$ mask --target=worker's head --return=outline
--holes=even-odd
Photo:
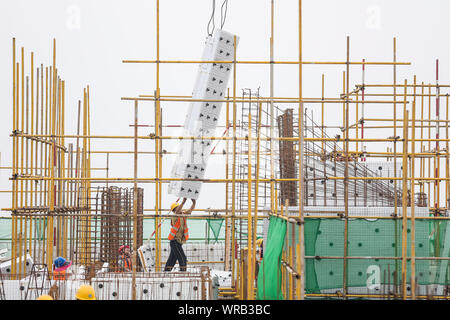
[[[259,240],[258,238],[256,242],[257,246],[261,247],[263,243],[263,238],[259,238]]]
[[[49,295],[42,295],[38,297],[37,300],[53,300],[53,298]]]
[[[175,209],[180,205],[176,202],[172,204],[171,207],[171,211],[174,212],[175,212]]]
[[[54,260],[54,264],[55,268],[60,268],[67,267],[67,268],[71,265],[71,261],[68,261],[62,257],[58,257]]]
[[[119,254],[125,253],[123,254],[129,254],[130,252],[130,247],[127,245],[123,245],[119,247]]]
[[[78,300],[96,300],[95,293],[95,292],[92,286],[88,285],[81,285],[77,291],[75,297]]]

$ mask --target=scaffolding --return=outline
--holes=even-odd
[[[436,82],[427,84],[416,79],[397,81],[398,67],[407,67],[412,63],[397,61],[396,37],[393,41],[393,61],[350,60],[350,37],[346,37],[346,59],[342,61],[304,61],[302,55],[302,1],[298,0],[298,60],[276,61],[274,54],[274,0],[271,1],[270,61],[239,60],[236,45],[233,61],[165,60],[160,54],[160,0],[155,0],[156,34],[156,51],[154,60],[122,60],[126,64],[152,64],[156,67],[154,93],[121,98],[132,107],[134,136],[91,135],[89,87],[83,90],[83,98],[78,104],[77,134],[65,134],[65,81],[61,79],[56,63],[56,41],[53,46],[53,65],[48,67],[34,65],[34,54],[30,55],[30,69],[25,72],[25,53],[22,47],[19,60],[13,38],[13,108],[11,185],[12,247],[8,282],[31,277],[27,254],[32,255],[34,263],[47,266],[49,274],[55,257],[64,255],[88,270],[76,284],[87,281],[104,286],[106,281],[128,288],[121,297],[111,283],[104,291],[103,299],[212,298],[210,268],[229,272],[230,286],[220,288],[220,298],[256,299],[257,277],[265,275],[259,270],[261,249],[256,240],[264,237],[264,249],[271,241],[267,236],[270,219],[282,220],[286,225],[280,268],[282,283],[280,291],[284,299],[353,298],[384,299],[448,299],[447,288],[450,233],[447,228],[450,187],[448,116],[448,86],[438,82],[439,65],[436,59]],[[169,274],[162,272],[167,250],[162,225],[169,209],[162,186],[174,181],[193,181],[223,185],[224,208],[197,208],[188,220],[225,219],[225,235],[223,243],[189,247],[189,258],[193,268],[189,273]],[[233,65],[232,84],[223,100],[194,99],[189,95],[172,95],[169,88],[160,88],[161,64],[195,64],[226,63]],[[217,173],[205,179],[172,178],[162,174],[168,156],[176,154],[162,148],[168,141],[203,140],[226,144],[223,153],[212,149],[211,156],[225,156],[224,179]],[[225,114],[219,127],[224,129],[223,135],[203,137],[165,135],[163,129],[171,126],[162,120],[162,103],[184,104],[188,102],[226,102]],[[91,148],[91,139],[124,139],[133,143],[133,150],[125,152],[133,157],[133,177],[114,177],[92,177],[91,158],[98,153],[113,155],[119,150],[97,151]],[[333,97],[325,97],[325,75],[321,75],[322,96],[306,98],[303,93],[303,65],[343,67],[342,90]],[[270,91],[265,97],[259,90],[243,89],[240,97],[237,85],[241,65],[270,66]],[[289,97],[274,97],[274,68],[282,64],[298,71],[298,95]],[[156,266],[149,275],[141,271],[136,250],[145,243],[143,228],[146,218],[152,221],[155,236],[151,248]],[[132,272],[99,276],[104,262],[114,267],[117,261],[116,249],[123,243],[133,248]],[[371,265],[381,266],[384,276],[373,289],[362,287],[356,276],[362,277]],[[139,111],[144,104],[155,112],[150,135],[138,135]],[[382,83],[365,83],[366,68],[392,68],[392,78]],[[154,176],[139,177],[138,158],[144,154],[154,155]],[[154,208],[144,208],[142,188],[150,184],[154,187]],[[367,109],[376,107],[392,110],[392,117],[378,118],[366,117]],[[70,281],[59,285],[59,299],[70,299],[75,285]],[[342,126],[331,126],[327,110],[338,110],[342,107]],[[164,283],[170,287],[169,295],[147,294]],[[146,141],[155,149],[152,153],[138,150],[138,141]],[[389,230],[382,238],[373,238],[362,232]],[[311,284],[312,277],[333,277],[333,281]],[[380,129],[389,129],[393,135],[384,138],[375,132]],[[362,75],[362,82],[350,82],[350,73]],[[109,185],[114,183],[131,185],[129,189],[119,189]],[[423,240],[428,252],[416,246],[416,239]],[[384,239],[385,250],[372,251]],[[353,248],[365,248],[364,237],[371,247],[366,252]],[[152,289],[142,287],[151,277]],[[426,281],[421,273],[434,272]],[[320,111],[318,116],[308,112],[309,108]],[[385,151],[379,151],[379,144],[387,146]],[[445,116],[439,114],[444,106]],[[221,252],[212,255],[211,249]]]

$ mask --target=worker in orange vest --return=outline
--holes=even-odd
[[[67,276],[66,272],[68,268],[72,265],[72,262],[67,260],[62,257],[58,257],[54,260],[53,267],[53,276],[54,280],[66,280]]]
[[[170,241],[170,245],[171,251],[165,266],[165,271],[171,271],[178,260],[180,271],[186,271],[187,267],[187,259],[182,246],[189,238],[188,228],[186,218],[177,216],[171,218],[171,227],[170,232],[168,238]],[[191,214],[195,207],[196,201],[192,198],[192,205],[190,209],[182,211],[182,209],[186,201],[186,198],[184,198],[181,204],[175,203],[171,204],[171,211],[176,215]]]
[[[119,254],[120,256],[118,264],[119,264],[120,271],[125,271],[129,272],[132,271],[132,262],[130,248],[128,245],[121,245],[119,249]]]

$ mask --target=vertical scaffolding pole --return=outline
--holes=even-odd
[[[446,135],[446,151],[447,155],[445,156],[446,162],[446,190],[445,203],[445,207],[448,211],[450,208],[449,204],[450,194],[449,183],[447,179],[449,178],[450,172],[450,166],[448,152],[449,154],[449,143],[448,138],[449,140],[448,127],[448,117],[449,97],[447,93],[446,98],[446,119],[445,123]]]
[[[225,206],[226,210],[225,213],[227,217],[225,220],[225,261],[224,270],[227,271],[231,270],[231,264],[233,261],[233,257],[231,254],[231,247],[233,246],[233,242],[231,240],[230,234],[231,228],[230,221],[232,221],[228,218],[229,214],[229,173],[228,175],[229,169],[229,139],[228,141],[229,133],[229,107],[229,87],[227,90],[226,115],[226,136],[227,140],[225,142],[226,153],[225,174],[225,178],[227,181],[225,184]]]
[[[347,36],[347,56],[346,65],[345,94],[345,98],[344,131],[344,136],[345,140],[344,145],[345,162],[344,175],[344,216],[345,220],[344,231],[344,246],[343,285],[343,291],[344,299],[347,299],[348,287],[347,289],[348,267],[348,262],[347,258],[348,252],[348,187],[349,181],[348,177],[349,157],[349,70],[350,62],[349,58],[350,42],[349,36]]]
[[[415,205],[416,205],[414,197],[415,195],[415,137],[416,123],[415,125],[416,117],[416,76],[414,76],[413,96],[412,113],[412,126],[411,149],[411,183],[410,181],[411,189],[411,295],[413,300],[417,299],[416,298],[416,281],[415,258]]]
[[[397,219],[398,213],[398,206],[397,183],[397,179],[395,179],[397,176],[397,113],[397,103],[396,105],[397,97],[397,86],[396,82],[397,80],[396,57],[396,39],[394,36],[393,41],[393,97],[393,128],[394,144],[393,148],[394,154],[394,208],[394,230],[395,246],[394,248],[396,257],[398,256],[398,241],[397,243],[398,235],[397,236],[398,225]],[[395,261],[394,292],[396,296],[398,289],[398,263],[397,258]]]
[[[16,78],[16,46],[15,37],[12,40],[12,58],[13,80],[13,127],[12,160],[12,240],[12,252],[11,271],[13,275],[16,273],[16,267],[15,263],[16,259],[16,228],[15,230],[16,222],[16,217],[17,201],[16,203],[17,195],[17,172],[16,165],[17,167],[16,156],[17,152],[16,147],[17,139],[16,134],[17,130],[16,121],[18,115],[16,109],[17,104],[16,95],[17,90],[16,85],[17,85]]]
[[[248,258],[247,259],[247,300],[254,300],[254,284],[255,278],[254,274],[253,237],[253,233],[257,230],[253,230],[252,203],[252,123],[251,108],[248,115],[248,175],[247,179],[248,187],[248,192],[247,197],[248,201],[247,234],[247,248],[248,246],[247,254]]]
[[[253,233],[254,237],[252,240],[253,247],[252,254],[255,262],[256,260],[256,238],[258,222],[259,197],[259,186],[260,180],[259,182],[260,172],[260,154],[261,150],[260,149],[261,127],[262,107],[262,103],[258,101],[258,105],[257,128],[257,139],[256,162],[256,175],[255,184],[254,217],[253,216],[254,222],[254,231]],[[256,269],[253,273],[256,274]],[[254,263],[254,264],[256,268],[256,263]],[[253,278],[255,279],[256,275]],[[258,98],[259,100],[259,95]]]
[[[407,176],[408,172],[407,168],[408,162],[408,123],[409,113],[406,109],[407,89],[407,82],[405,79],[404,94],[404,101],[403,132],[403,150],[402,157],[403,155],[402,170],[402,260],[401,269],[402,293],[402,297],[405,301],[407,298],[407,232],[407,222],[408,218],[407,213],[407,209],[408,205],[407,201],[408,193],[408,184]]]
[[[365,110],[365,106],[364,102],[365,98],[365,58],[361,61],[363,62],[362,67],[362,82],[361,97],[362,101],[361,106],[361,112],[362,116],[361,125],[361,139],[364,139],[364,132]],[[364,152],[365,150],[364,141],[361,141],[361,151]],[[366,203],[366,195],[364,195],[364,200]],[[364,155],[363,160],[363,161],[367,161]]]
[[[323,192],[324,192],[323,197],[324,201],[322,205],[327,206],[327,173],[326,158],[327,160],[326,154],[325,139],[324,141],[325,135],[325,114],[324,109],[325,105],[323,101],[324,101],[325,97],[324,90],[325,92],[325,77],[323,73],[322,76],[322,93],[321,114],[321,128],[322,146],[323,168],[323,174],[324,178],[323,185],[324,185]]]
[[[428,122],[427,120],[428,126],[428,137],[427,135],[428,141],[428,151],[430,154],[431,150],[431,130],[432,124],[430,120],[431,120],[431,83],[429,83],[428,88]],[[428,197],[430,203],[431,204],[431,188],[430,181],[427,181]],[[431,177],[431,157],[428,157],[428,172],[427,177]],[[434,214],[436,214],[436,210],[433,210]],[[434,209],[434,205],[433,203],[433,207]],[[430,204],[430,206],[431,209],[431,205]]]
[[[237,72],[236,67],[237,67],[236,60],[236,47],[237,39],[235,35],[233,39],[234,43],[234,50],[233,73],[233,151],[232,174],[232,209],[231,207],[232,215],[232,224],[231,228],[232,238],[232,281],[233,285],[238,286],[238,283],[235,284],[236,276],[236,262],[239,270],[240,267],[237,257],[238,254],[236,246],[237,243],[235,237],[235,217],[236,213],[235,209],[236,205],[236,140],[236,119],[237,115],[236,96],[236,76]],[[239,284],[239,290],[243,287]],[[239,282],[241,285],[240,276],[239,278]],[[242,293],[240,296],[242,300]]]
[[[299,16],[298,20],[299,26],[298,25],[299,47],[299,97],[298,116],[299,152],[299,162],[298,166],[299,178],[299,193],[298,197],[300,222],[298,230],[299,234],[300,252],[298,263],[298,269],[300,273],[300,284],[297,288],[297,296],[300,300],[304,300],[305,280],[305,261],[304,226],[303,196],[303,185],[304,181],[303,162],[304,151],[303,130],[304,127],[303,122],[304,107],[302,99],[303,99],[302,90],[302,0],[299,0]]]
[[[55,138],[56,97],[56,83],[57,79],[56,62],[56,41],[57,40],[53,39],[53,59],[52,76],[51,87],[52,91],[51,102],[50,127],[50,131],[52,135],[51,143],[50,160],[49,158],[50,166],[50,186],[48,191],[49,193],[48,197],[49,203],[48,225],[47,242],[47,266],[51,266],[53,257],[53,241],[54,237],[53,216],[55,207],[55,198],[56,192],[54,179],[55,171],[55,160],[56,156],[55,149]]]
[[[24,84],[25,80],[24,71],[24,49],[25,48],[21,47],[21,66],[20,87],[21,85],[20,94],[20,104],[21,108],[20,113],[20,132],[23,133],[24,131],[25,95],[25,89]],[[19,218],[19,235],[18,233],[19,243],[19,278],[22,276],[23,266],[22,259],[21,259],[23,252],[23,216],[20,215]],[[24,172],[24,138],[25,137],[21,136],[20,143],[20,176],[23,176]],[[22,208],[24,205],[24,182],[22,179],[20,182],[20,207]]]
[[[156,137],[155,144],[155,173],[156,177],[155,190],[155,212],[156,216],[155,221],[155,225],[156,235],[155,233],[156,252],[155,267],[156,271],[160,271],[161,261],[161,231],[158,227],[160,221],[160,217],[159,188],[159,158],[158,154],[159,150],[159,103],[160,91],[159,87],[160,75],[160,66],[159,62],[160,56],[160,44],[159,37],[160,29],[159,11],[160,9],[159,4],[159,0],[156,0],[156,57],[157,61],[156,66],[156,72],[155,113],[155,133]]]
[[[421,86],[421,127],[420,140],[421,138],[420,147],[420,152],[424,151],[423,141],[424,117],[423,118],[424,112],[424,84],[422,81]],[[424,168],[425,166],[425,159],[421,156],[420,163],[420,178],[423,178],[425,170]],[[421,193],[425,193],[424,183],[421,179],[420,186],[420,191]]]
[[[137,184],[138,162],[138,102],[139,101],[135,100],[134,111],[134,170],[133,183],[134,187],[133,192],[133,235],[132,268],[132,300],[136,300],[136,281],[137,253],[137,232],[138,228],[137,219],[138,193]]]
[[[31,52],[30,63],[31,88],[30,94],[31,102],[30,106],[31,112],[31,117],[30,121],[31,129],[30,134],[33,135],[35,134],[34,129],[34,54],[35,53]],[[32,176],[37,176],[34,172],[34,142],[32,139],[30,142],[30,163],[29,174]],[[32,241],[33,217],[30,217],[29,226],[29,245],[28,245],[30,255],[32,252]],[[30,207],[33,207],[34,203],[33,198],[34,189],[34,185],[33,181],[30,181]],[[37,162],[36,165],[37,167]]]
[[[436,177],[434,190],[435,196],[435,205],[436,215],[438,212],[439,205],[440,187],[440,180],[437,179],[440,177],[439,169],[440,165],[440,155],[439,157],[440,148],[439,143],[440,115],[439,111],[440,107],[440,100],[439,96],[440,92],[439,83],[439,61],[440,60],[436,59],[436,119],[435,123],[436,129],[435,136],[436,140],[435,153],[435,179]]]
[[[275,118],[274,107],[274,64],[272,63],[274,60],[274,0],[271,0],[271,26],[270,49],[270,62],[271,60],[270,69],[270,151],[270,175],[271,183],[270,181],[271,193],[271,213],[274,213],[275,202],[279,200],[274,196],[275,184],[275,176],[274,169],[275,163],[273,151],[274,149],[273,138],[274,140],[274,134],[273,130],[274,126],[274,116]]]

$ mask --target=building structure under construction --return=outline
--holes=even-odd
[[[439,63],[436,59],[435,79],[399,79],[397,68],[413,68],[410,61],[397,61],[396,37],[393,41],[391,61],[351,60],[350,37],[346,38],[346,60],[305,61],[302,56],[302,0],[293,3],[293,10],[298,10],[298,30],[291,36],[298,41],[298,60],[278,61],[274,54],[274,1],[266,1],[271,8],[270,61],[240,60],[238,45],[246,40],[219,28],[207,35],[202,59],[196,60],[166,60],[159,52],[160,0],[155,0],[156,52],[152,60],[123,60],[124,64],[152,64],[155,68],[156,87],[151,92],[123,98],[121,103],[133,114],[133,136],[91,135],[91,128],[98,119],[91,118],[90,86],[84,89],[77,105],[76,132],[66,132],[67,110],[75,104],[66,100],[67,84],[57,63],[56,39],[53,43],[53,63],[47,67],[39,63],[12,39],[13,118],[11,136],[12,159],[10,167],[4,167],[11,184],[10,218],[0,219],[0,225],[10,230],[11,239],[0,253],[0,299],[36,299],[39,295],[48,294],[59,300],[71,300],[80,284],[87,283],[93,286],[98,299],[112,300],[193,299],[449,299],[450,226],[449,221],[450,180],[448,96],[450,85],[439,83]],[[188,262],[188,270],[163,271],[171,249],[167,238],[171,215],[170,204],[178,198],[199,199],[210,186],[222,187],[216,207],[195,209],[188,219],[191,235],[184,247]],[[321,75],[321,96],[309,97],[303,95],[304,65],[338,66],[342,76],[342,90],[325,97],[326,74]],[[161,66],[168,64],[199,65],[193,93],[175,96],[170,88],[160,87]],[[298,95],[289,97],[274,96],[274,69],[275,65],[285,65],[298,73]],[[268,67],[270,79],[269,89],[238,87],[241,65]],[[110,177],[109,159],[125,152],[133,171],[133,177]],[[90,143],[94,140],[122,139],[128,142],[129,151],[95,150]],[[60,256],[71,261],[70,274],[64,279],[55,279],[53,261]],[[393,72],[380,83],[366,83],[366,70],[369,66],[372,72],[384,66]],[[120,270],[118,250],[122,245],[132,248],[132,270]],[[187,116],[184,123],[168,123],[163,114],[170,103]],[[152,157],[152,176],[142,176],[138,159]],[[94,174],[93,158],[107,155],[104,175]],[[150,108],[154,116],[151,120],[139,118],[143,108]],[[220,157],[220,170],[208,170],[208,163]],[[146,206],[145,188],[152,191],[152,206]],[[372,117],[377,107],[391,116]],[[140,150],[142,140],[152,147],[152,152]],[[169,135],[175,127],[183,131],[182,135]],[[144,135],[138,133],[143,127],[151,130]],[[332,125],[337,119],[342,119],[340,126]]]

